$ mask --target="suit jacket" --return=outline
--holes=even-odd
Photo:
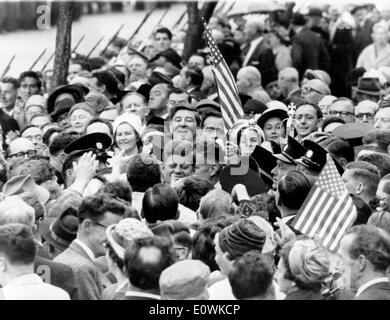
[[[271,48],[269,48],[264,38],[255,48],[245,66],[253,66],[257,68],[260,72],[262,76],[262,86],[264,87],[276,78],[278,73],[277,69],[275,65],[275,58]],[[243,63],[249,50],[250,44],[247,48],[246,52],[243,56]]]
[[[355,297],[355,300],[390,300],[390,283],[388,282],[379,282],[381,283],[377,283],[370,286],[362,292],[359,296]]]
[[[304,290],[299,289],[296,291],[294,291],[290,293],[286,296],[284,300],[327,300],[327,298],[322,295],[320,291]]]
[[[19,130],[19,126],[16,120],[12,117],[7,114],[2,110],[0,108],[0,126],[2,130],[3,138],[3,147],[4,151],[7,147],[7,146],[5,142],[6,138],[6,134],[10,131],[12,131]]]
[[[77,282],[79,286],[78,299],[81,300],[100,300],[103,291],[110,283],[101,270],[90,258],[83,248],[73,241],[68,248],[56,257],[54,261],[63,263],[72,268]]]
[[[329,54],[321,37],[316,33],[312,31],[307,27],[303,27],[301,31],[292,38],[292,55],[293,65],[298,71],[301,77],[304,73],[306,69],[320,69],[328,72],[330,61]]]
[[[34,273],[38,274],[42,279],[45,282],[58,287],[66,291],[69,295],[72,300],[76,300],[78,296],[78,289],[72,269],[68,266],[62,263],[54,262],[50,260],[37,255],[34,261]]]

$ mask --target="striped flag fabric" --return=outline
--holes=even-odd
[[[218,47],[212,35],[211,31],[208,27],[204,19],[203,22],[205,29],[205,34],[208,47],[209,47],[214,68],[213,69],[215,80],[216,80],[218,93],[221,106],[222,115],[224,120],[225,128],[230,129],[236,121],[243,118],[244,114],[235,80]]]
[[[293,221],[291,225],[293,228],[309,236],[318,238],[321,244],[332,251],[337,251],[341,238],[352,224],[356,218],[357,213],[356,208],[347,190],[335,165],[333,160],[330,156],[327,162]]]

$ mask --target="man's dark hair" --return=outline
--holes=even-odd
[[[162,272],[164,270],[175,262],[171,239],[164,237],[155,236],[153,237],[133,240],[130,245],[126,248],[124,260],[130,284],[142,290],[159,290],[159,279]]]
[[[114,199],[111,195],[103,193],[98,193],[94,195],[84,198],[83,201],[78,210],[79,224],[81,224],[85,219],[89,219],[95,222],[99,222],[99,220],[103,218],[104,214],[108,212],[115,214],[119,216],[123,216],[127,214],[127,208],[122,201]]]
[[[201,120],[200,116],[195,107],[190,106],[190,105],[183,104],[179,104],[170,109],[169,113],[169,117],[171,121],[172,121],[176,113],[180,110],[186,110],[190,111],[194,113],[197,126],[198,127],[200,126]]]
[[[153,157],[148,155],[144,155],[138,154],[130,159],[127,168],[127,180],[130,185],[135,192],[145,192],[149,188],[161,182],[161,170],[159,162]]]
[[[175,87],[171,90],[170,94],[186,94],[188,95],[187,91],[181,88],[177,88]]]
[[[215,235],[225,228],[239,220],[239,216],[222,216],[216,219],[208,219],[203,222],[200,226],[198,230],[193,237],[193,241],[192,258],[199,260],[203,262],[209,266],[211,272],[219,270],[219,267],[215,260],[215,245],[214,241]]]
[[[11,223],[0,226],[0,252],[4,254],[9,261],[14,265],[20,265],[20,266],[33,264],[36,252],[36,246],[33,234],[31,229],[25,225],[17,223]]]
[[[54,127],[45,131],[44,135],[43,136],[43,143],[47,146],[49,147],[51,138],[54,133],[60,133],[64,132],[63,129]]]
[[[202,85],[204,78],[202,71],[199,67],[195,66],[191,67],[188,67],[186,71],[185,72],[185,77],[187,78],[191,78],[191,83],[196,86],[199,87]]]
[[[335,158],[341,157],[345,159],[348,163],[354,161],[355,156],[354,152],[354,148],[351,146],[349,142],[341,138],[336,137],[332,137],[332,138],[326,140],[319,143],[319,145],[326,149],[331,155],[337,157]]]
[[[19,85],[27,77],[35,79],[36,81],[37,86],[40,91],[42,84],[42,82],[39,76],[36,72],[32,71],[24,71],[26,72],[22,72],[19,77]]]
[[[298,104],[296,108],[296,111],[298,111],[298,110],[301,106],[308,105],[312,106],[315,109],[316,113],[318,119],[322,119],[323,118],[323,114],[320,108],[316,105],[306,101],[305,101],[298,103]]]
[[[105,85],[107,91],[111,94],[117,94],[119,89],[118,88],[118,81],[114,74],[113,75],[112,71],[106,70],[107,71],[102,71],[98,70],[100,71],[94,71],[92,75],[93,77],[97,79],[97,84],[99,87],[103,85]]]
[[[58,153],[66,148],[66,147],[79,138],[80,138],[80,134],[75,132],[70,132],[66,131],[57,135],[49,146],[49,150],[50,154],[54,156],[58,155]]]
[[[310,191],[313,184],[313,180],[309,176],[302,172],[296,170],[292,170],[287,173],[279,180],[278,185],[279,200],[279,204],[282,204],[289,209],[297,210],[301,207]]]
[[[123,85],[125,84],[126,80],[126,75],[118,69],[114,67],[112,67],[108,69],[109,71],[113,73],[117,80],[118,81]]]
[[[390,237],[387,232],[371,225],[357,225],[349,229],[346,234],[354,235],[354,239],[349,250],[349,254],[352,259],[356,259],[362,254],[373,266],[375,271],[385,272],[390,263]]]
[[[175,190],[169,185],[165,183],[158,183],[152,187],[147,190],[144,195],[142,203],[142,214],[145,219],[148,223],[156,223],[157,221],[174,220],[178,219],[178,208],[179,200]]]
[[[363,144],[366,145],[372,144],[376,144],[378,148],[384,152],[387,152],[388,147],[390,144],[390,130],[375,130],[368,133],[367,134],[363,139]]]
[[[233,295],[239,300],[257,297],[266,297],[270,290],[273,290],[273,276],[274,272],[273,267],[273,261],[268,257],[264,255],[258,250],[251,250],[235,260],[231,269],[228,275],[229,282],[232,288]]]
[[[2,84],[3,83],[6,83],[4,84],[8,83],[12,84],[13,87],[16,91],[19,88],[20,84],[18,80],[12,77],[4,77],[0,80]]]
[[[202,114],[201,128],[204,128],[204,124],[207,119],[207,118],[211,117],[220,118],[222,119],[222,113],[213,109],[209,108],[207,111]]]
[[[207,179],[192,175],[193,176],[185,177],[182,181],[175,189],[179,199],[180,204],[184,205],[185,207],[189,208],[194,211],[197,211],[199,207],[201,198],[207,194],[211,190],[214,188],[213,184]]]
[[[390,173],[390,156],[386,154],[378,153],[373,153],[369,154],[364,154],[360,156],[359,156],[358,160],[367,162],[372,164],[377,167],[380,173],[380,178]]]
[[[155,32],[155,36],[158,33],[163,33],[167,34],[167,35],[170,41],[171,39],[172,41],[172,33],[168,28],[164,27],[160,28],[158,28]]]
[[[374,165],[368,162],[358,160],[360,161],[354,161],[347,164],[345,168],[346,170],[349,169],[358,169],[370,171],[372,173],[378,176],[379,178],[380,174],[380,173],[377,167]]]
[[[82,70],[89,71],[89,72],[91,71],[91,67],[89,63],[87,61],[83,60],[73,60],[69,63],[71,64],[75,64],[80,65]]]
[[[132,201],[132,191],[131,187],[127,181],[117,180],[118,181],[108,182],[106,183],[98,190],[103,193],[108,194],[116,199],[124,201],[131,205]]]

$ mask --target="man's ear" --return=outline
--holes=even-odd
[[[339,161],[338,161],[342,168],[346,168],[345,167],[347,164],[348,163],[346,159],[344,158],[340,158]]]
[[[367,265],[367,258],[363,255],[359,255],[359,257],[357,259],[358,266],[358,270],[359,272],[363,272],[366,269]]]
[[[208,172],[210,176],[211,177],[215,176],[218,170],[218,166],[217,164],[214,164],[210,165],[210,166],[208,170]]]
[[[81,224],[79,227],[80,230],[80,228],[82,229],[88,234],[90,234],[91,233],[92,221],[88,219],[85,219]]]
[[[321,128],[323,124],[324,120],[325,119],[321,118],[318,120],[317,126],[317,130]]]
[[[356,195],[358,195],[362,193],[365,189],[365,186],[361,183],[359,183],[356,188]]]

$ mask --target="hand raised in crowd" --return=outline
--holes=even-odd
[[[73,166],[74,174],[76,178],[76,180],[78,179],[89,182],[94,176],[96,173],[98,166],[98,162],[96,159],[96,155],[91,152],[88,152],[83,154],[77,163],[73,161]]]
[[[18,130],[10,130],[12,131],[8,131],[6,135],[5,143],[8,145],[10,145],[11,142],[18,137],[19,137],[20,133]]]
[[[226,159],[226,163],[231,164],[238,164],[240,160],[239,150],[238,145],[235,144],[229,141],[227,141],[226,144],[226,151],[225,155]]]
[[[281,236],[276,232],[275,233],[275,238],[279,246],[282,246],[287,242],[295,238],[296,236],[295,234],[287,224],[281,219],[277,217],[276,220],[278,221],[274,223],[274,225],[279,227]]]

